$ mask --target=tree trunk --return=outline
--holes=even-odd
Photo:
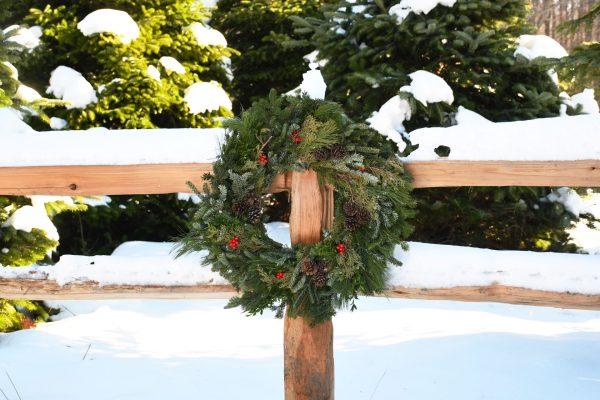
[[[284,331],[284,366],[285,400],[334,400],[334,392],[333,326],[331,320],[312,327],[304,318],[290,318],[286,312]],[[321,240],[321,227],[331,227],[333,215],[333,193],[330,188],[320,188],[316,172],[311,171],[294,172],[292,177],[291,200],[290,231],[292,244],[300,243],[313,244]]]

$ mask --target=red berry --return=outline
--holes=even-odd
[[[284,277],[284,273],[280,271],[281,272],[277,272],[276,277],[278,279],[283,279]]]
[[[362,174],[363,173],[366,171],[366,168],[364,167],[360,167],[359,170]]]
[[[339,244],[336,246],[337,252],[341,254],[345,252],[346,250],[346,246],[343,244]]]
[[[268,163],[268,159],[266,155],[264,154],[262,154],[259,159],[258,162],[259,164],[266,165]]]
[[[301,137],[300,136],[296,136],[294,139],[296,143],[299,143],[301,141]]]
[[[294,138],[298,133],[298,131],[294,129],[292,132],[291,137]]]

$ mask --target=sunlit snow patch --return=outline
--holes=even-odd
[[[50,84],[46,92],[64,100],[70,103],[67,107],[68,109],[77,108],[84,108],[88,105],[97,101],[96,92],[90,83],[85,79],[81,73],[69,67],[63,66],[59,66],[51,73]]]
[[[198,22],[193,22],[189,27],[195,38],[198,45],[203,46],[220,46],[227,47],[227,41],[221,32],[217,30]]]
[[[185,68],[179,61],[172,57],[166,56],[164,56],[159,59],[160,64],[168,71],[174,72],[178,74],[183,74],[186,72]]]
[[[137,24],[127,12],[111,9],[99,9],[89,14],[76,25],[83,35],[88,36],[100,33],[111,33],[117,36],[123,44],[128,44],[139,37],[140,31]]]
[[[427,71],[419,70],[408,75],[412,80],[411,85],[402,87],[399,91],[410,93],[419,101],[426,106],[430,103],[443,102],[451,105],[454,101],[453,92],[449,85],[440,77]]]
[[[45,231],[47,238],[58,241],[59,239],[59,235],[56,228],[48,217],[44,207],[37,207],[26,205],[16,210],[2,225],[2,227],[6,227],[11,226],[18,230],[30,232],[35,228]]]
[[[21,27],[17,25],[13,25],[4,29],[3,32],[5,34],[9,34],[14,33],[14,35],[9,37],[6,41],[13,42],[18,44],[30,50],[36,48],[40,43],[40,38],[42,35],[42,31],[40,26],[36,26],[29,28]]]
[[[515,56],[521,55],[529,60],[535,59],[539,57],[554,58],[561,58],[569,55],[562,45],[553,39],[545,35],[521,35],[517,41],[518,47],[514,54]]]
[[[398,96],[394,96],[381,106],[380,110],[373,113],[367,121],[373,129],[377,130],[382,135],[397,143],[400,149],[403,150],[406,146],[402,138],[401,133],[406,132],[402,122],[411,119],[411,109],[407,100],[403,99]]]
[[[190,113],[195,114],[203,113],[209,111],[217,111],[221,106],[229,110],[232,110],[232,103],[227,94],[214,80],[210,82],[199,82],[195,83],[186,89],[184,99],[190,109]]]

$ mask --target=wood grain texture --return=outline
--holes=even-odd
[[[12,167],[0,167],[0,194],[7,195],[66,195],[70,196],[93,195],[147,194],[158,194],[184,192],[190,192],[187,181],[193,182],[197,187],[202,188],[202,174],[212,171],[212,164],[157,164],[135,165],[83,166]]]
[[[414,178],[413,187],[418,188],[473,186],[540,186],[559,187],[564,186],[587,187],[600,187],[600,160],[562,161],[470,161],[437,160],[433,161],[412,161],[404,163],[406,170]]]
[[[202,284],[191,286],[125,285],[107,285],[101,286],[91,281],[79,282],[61,286],[54,281],[45,279],[0,279],[0,298],[15,299],[44,300],[126,299],[214,299],[229,298],[235,294],[235,289],[229,285]],[[552,292],[494,284],[489,286],[474,286],[426,289],[422,288],[390,287],[382,296],[393,298],[466,301],[471,302],[494,302],[523,305],[529,305],[577,309],[600,310],[600,294],[589,295],[565,292]]]
[[[334,394],[333,326],[331,320],[312,326],[302,317],[291,318],[286,311],[284,326],[284,382],[285,400],[333,400]],[[290,231],[291,243],[314,244],[321,239],[322,224],[329,224],[332,217],[333,205],[330,201],[333,193],[329,194],[327,188],[320,188],[317,172],[311,170],[301,172],[293,172],[291,178],[291,200]]]
[[[151,194],[189,192],[186,182],[191,181],[198,186],[202,186],[202,175],[211,171],[211,164],[154,164],[140,165],[78,166],[14,167],[0,167],[0,195],[92,195]],[[405,164],[407,171],[413,176],[415,188],[473,186],[558,186],[600,187],[600,160],[564,161],[470,161],[437,160],[433,161],[412,161]],[[269,192],[292,190],[292,172],[275,178]]]

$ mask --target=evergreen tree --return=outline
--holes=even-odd
[[[549,77],[543,62],[532,62],[520,56],[514,57],[518,35],[533,33],[526,22],[527,2],[523,0],[462,0],[441,2],[427,13],[407,13],[401,22],[402,8],[407,2],[380,0],[345,1],[324,9],[324,19],[310,18],[296,20],[298,33],[311,33],[321,59],[328,63],[321,69],[328,85],[327,97],[345,105],[347,111],[354,117],[367,118],[405,85],[410,84],[409,74],[418,70],[426,70],[443,78],[453,90],[455,100],[452,106],[439,103],[425,107],[415,107],[412,118],[405,125],[409,131],[417,128],[452,124],[454,110],[460,105],[477,112],[494,122],[558,116],[560,103],[558,89]],[[574,217],[558,204],[540,201],[551,189],[510,187],[506,188],[471,188],[420,190],[415,192],[419,199],[420,214],[415,221],[414,240],[495,248],[541,249],[574,249],[568,243],[569,237],[564,228],[569,227]]]
[[[587,87],[594,87],[596,92],[596,98],[600,98],[600,42],[592,42],[590,43],[583,43],[574,49],[571,55],[561,60],[560,67],[561,77],[573,91],[581,90]],[[600,17],[600,0],[590,8],[588,13],[581,17],[572,21],[569,21],[559,26],[559,31],[566,33],[574,33],[578,30],[583,29],[591,29],[594,21]]]
[[[42,27],[41,44],[19,63],[22,76],[39,91],[45,91],[56,68],[63,66],[76,70],[67,72],[80,80],[87,91],[88,102],[69,105],[53,112],[53,116],[66,120],[69,129],[84,129],[100,126],[113,129],[132,128],[202,128],[218,126],[220,118],[232,115],[230,102],[220,83],[228,83],[224,59],[236,53],[227,47],[222,35],[205,24],[210,14],[199,0],[27,0],[11,8],[13,20],[22,15],[27,24]],[[80,254],[109,253],[124,240],[167,240],[185,231],[185,215],[190,203],[178,201],[175,195],[165,196],[115,196],[108,206],[92,207],[83,215],[61,215],[55,221],[63,238],[59,251]],[[85,23],[87,17],[101,9],[111,9],[127,13],[123,23],[107,32]],[[112,24],[104,18],[99,27]],[[195,103],[189,101],[196,88]]]
[[[13,196],[0,196],[0,268],[22,266],[45,260],[58,244],[53,227],[48,216],[67,210],[78,210],[77,206],[60,200],[50,199],[47,204],[38,200],[34,205],[29,198]],[[19,110],[25,110],[33,105],[25,102],[17,95],[20,84],[17,70],[12,64],[23,50],[16,42],[9,40],[16,33],[16,29],[9,29],[6,34],[0,30],[0,107],[11,107],[17,117]],[[37,321],[48,319],[49,313],[42,303],[22,300],[13,301],[0,299],[0,332],[10,331],[29,326]],[[19,221],[25,219],[30,221],[34,218],[42,221],[37,223],[38,227],[25,227]]]
[[[211,24],[226,36],[231,46],[240,52],[241,56],[232,58],[231,63],[233,78],[231,91],[236,101],[236,111],[249,108],[253,101],[266,96],[271,88],[284,93],[298,86],[302,80],[302,74],[308,70],[308,62],[302,58],[312,51],[313,47],[308,42],[301,42],[296,46],[287,45],[294,29],[290,16],[318,16],[318,10],[324,3],[332,3],[332,0],[220,0],[211,20]]]

